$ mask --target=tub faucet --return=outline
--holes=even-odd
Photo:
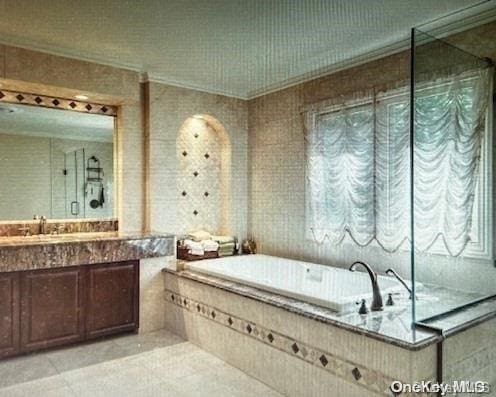
[[[370,277],[372,285],[373,294],[373,298],[371,306],[371,311],[379,311],[383,310],[383,304],[381,292],[378,284],[377,275],[368,264],[360,261],[356,261],[350,266],[349,270],[354,272],[357,265],[362,265],[367,271]]]
[[[391,268],[388,268],[385,273],[394,277],[402,284],[409,293],[409,299],[412,299],[412,291],[403,278],[397,274],[395,270]]]

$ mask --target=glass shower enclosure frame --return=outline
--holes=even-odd
[[[491,60],[471,54],[451,41],[452,36],[439,37],[414,27],[411,32],[410,118],[410,242],[412,293],[412,322],[414,326],[427,327],[442,332],[439,321],[456,312],[492,298],[496,297],[496,285],[491,285],[490,276],[496,273],[494,254],[493,164],[493,131],[494,127],[493,96],[494,65]],[[458,34],[453,40],[463,42]]]

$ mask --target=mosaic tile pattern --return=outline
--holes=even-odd
[[[52,108],[95,114],[100,114],[112,116],[117,116],[117,107],[113,106],[78,101],[70,99],[58,98],[48,96],[4,90],[0,90],[0,102],[19,104]]]
[[[315,347],[289,337],[285,335],[263,327],[250,321],[222,311],[218,309],[168,290],[166,290],[166,300],[190,312],[208,319],[261,342],[331,373],[349,382],[355,383],[371,391],[391,397],[390,385],[394,380],[386,375],[351,362]]]
[[[177,140],[177,148],[179,167],[178,188],[179,196],[179,217],[183,222],[184,232],[201,229],[216,232],[220,229],[221,215],[221,202],[222,198],[220,192],[221,164],[220,160],[222,147],[217,133],[205,121],[193,118],[188,120],[180,131]]]

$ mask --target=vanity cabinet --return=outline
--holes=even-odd
[[[0,358],[18,354],[20,345],[19,344],[20,340],[19,329],[20,323],[19,316],[20,312],[19,307],[20,302],[19,275],[18,273],[0,273]]]
[[[139,324],[139,260],[115,263],[58,268],[42,270],[0,273],[0,358],[61,345],[65,345],[103,336],[128,331],[137,331]]]
[[[79,267],[62,269],[31,271],[21,273],[21,350],[26,352],[80,341],[84,338],[84,267]]]
[[[126,262],[126,263],[102,265],[93,266],[88,268],[88,276],[87,289],[88,293],[87,306],[86,329],[88,338],[92,338],[110,334],[138,329],[139,287],[138,265],[134,262]]]

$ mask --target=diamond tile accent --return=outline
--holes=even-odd
[[[201,305],[201,311],[197,314],[225,326],[228,324],[232,327],[231,329],[253,339],[282,351],[292,356],[297,359],[304,361],[310,365],[314,365],[333,374],[349,382],[362,380],[357,385],[367,390],[382,395],[390,393],[389,387],[394,380],[383,373],[370,369],[364,368],[358,369],[358,367],[351,363],[322,350],[322,349],[307,344],[301,341],[295,340],[286,335],[280,334],[276,334],[278,343],[272,343],[275,342],[274,332],[263,327],[249,322],[249,320],[240,318],[188,298],[190,306],[183,306],[181,299],[184,298],[177,295],[174,301],[174,293],[170,296],[173,303],[190,312],[195,312],[194,307],[199,311]],[[237,321],[242,327],[233,326]],[[368,395],[365,391],[363,395]]]
[[[113,106],[109,106],[86,103],[87,102],[80,102],[76,100],[60,98],[15,91],[4,90],[0,92],[0,99],[2,102],[13,103],[22,103],[37,106],[42,106],[46,107],[59,108],[81,112],[98,113],[102,113],[114,116],[117,116],[117,108]]]
[[[192,174],[196,177],[200,174],[198,173],[200,172],[196,171]]]
[[[196,210],[194,210],[193,213],[195,216],[198,215],[199,212]]]
[[[209,195],[209,192],[205,192],[204,195],[206,197],[210,196]]]
[[[209,159],[210,155],[207,153],[203,156],[207,159]]]
[[[199,136],[198,132],[197,134],[196,132],[194,135],[195,138],[198,138]]]
[[[356,381],[360,380],[362,377],[360,370],[356,367],[352,370],[352,374]]]
[[[183,151],[182,154],[185,158],[188,154],[187,151]]]
[[[185,191],[183,191],[182,194],[183,197],[187,195],[187,192]]]

